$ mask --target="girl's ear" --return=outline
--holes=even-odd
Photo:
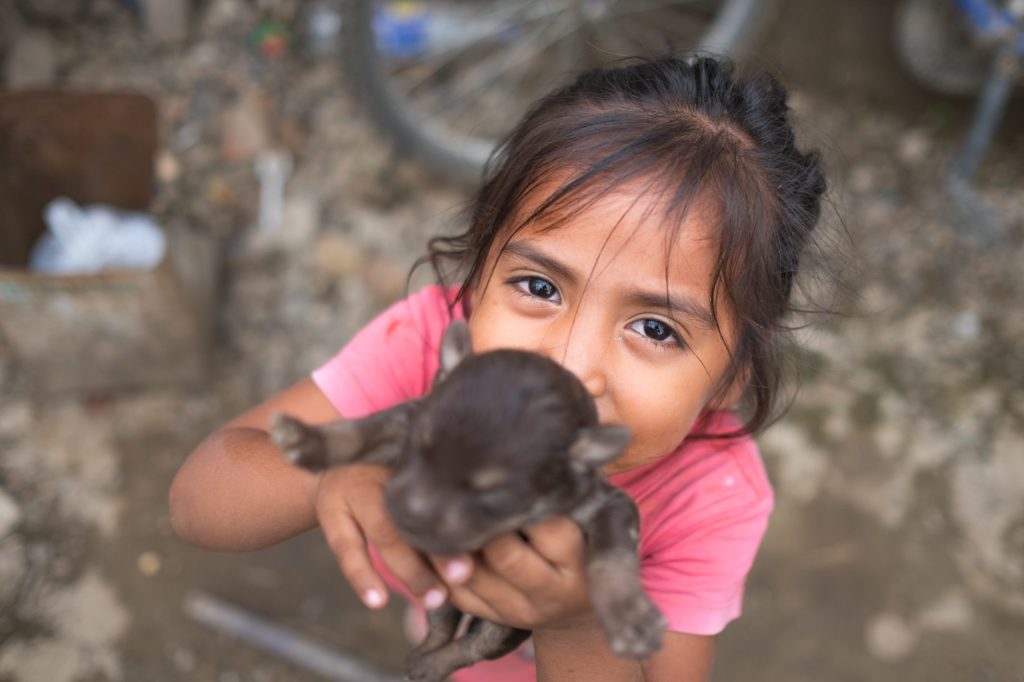
[[[569,449],[569,454],[574,463],[584,464],[590,467],[596,467],[616,459],[628,446],[632,438],[632,434],[629,428],[621,425],[601,425],[590,427],[585,427],[578,430],[576,439]]]
[[[454,320],[449,326],[442,341],[440,353],[440,376],[445,376],[453,370],[463,359],[471,354],[471,343],[468,325],[463,320]]]

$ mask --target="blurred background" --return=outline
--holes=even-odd
[[[534,97],[580,67],[670,47],[730,51],[743,65],[771,69],[790,87],[799,138],[824,152],[832,181],[819,260],[845,277],[839,292],[812,284],[843,315],[813,319],[801,334],[803,386],[788,415],[760,439],[779,503],[748,587],[744,616],[722,635],[715,680],[1024,682],[1024,293],[1024,105],[1019,94],[1021,3],[930,0],[801,0],[502,2],[369,2],[361,0],[4,0],[0,13],[0,681],[77,680],[318,680],[326,677],[233,635],[231,627],[267,623],[322,646],[395,674],[406,650],[400,606],[370,613],[348,591],[318,531],[247,556],[203,552],[176,540],[169,522],[165,493],[176,469],[198,441],[224,421],[311,372],[381,308],[431,279],[425,268],[406,279],[429,236],[454,232],[490,144]]]

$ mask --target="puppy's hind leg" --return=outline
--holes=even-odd
[[[410,653],[410,657],[418,657],[437,649],[453,640],[463,615],[464,614],[448,602],[440,607],[427,611],[427,623],[428,627],[426,635],[416,648]]]
[[[464,636],[442,645],[434,650],[420,653],[420,648],[413,652],[406,661],[406,681],[411,682],[440,682],[453,672],[483,660],[493,660],[511,652],[530,636],[530,631],[513,628],[474,618]]]

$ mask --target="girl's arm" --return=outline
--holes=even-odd
[[[307,379],[287,389],[230,421],[205,439],[191,454],[176,475],[170,490],[169,503],[174,529],[184,540],[204,548],[227,551],[246,551],[264,548],[318,525],[315,504],[320,476],[292,466],[272,443],[266,430],[271,415],[278,410],[318,424],[340,418],[338,413],[311,380]]]
[[[592,627],[552,630],[540,629],[533,633],[537,663],[537,682],[707,682],[710,678],[716,638],[712,636],[701,636],[670,632],[665,634],[663,648],[648,662],[641,664],[613,655],[605,642],[603,630],[594,621]]]
[[[389,569],[413,594],[430,598],[432,607],[445,597],[444,586],[418,552],[402,541],[384,509],[382,490],[388,471],[377,466],[351,465],[314,474],[288,463],[265,431],[272,414],[279,411],[316,425],[341,418],[337,411],[311,379],[305,379],[227,423],[202,442],[181,467],[172,483],[169,499],[173,527],[181,538],[200,547],[225,551],[248,551],[264,548],[319,525],[346,578],[367,605],[378,608],[387,601],[388,588],[370,561],[366,545],[372,543]]]

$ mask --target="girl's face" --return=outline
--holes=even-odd
[[[708,303],[716,252],[698,211],[693,211],[669,250],[661,211],[626,190],[605,196],[554,229],[545,230],[530,224],[514,235],[504,251],[489,254],[482,280],[471,293],[469,326],[475,352],[509,347],[534,351],[554,359],[575,374],[594,397],[601,422],[625,424],[635,434],[628,450],[605,470],[612,472],[632,468],[666,455],[681,442],[713,396],[730,360],[723,334],[732,344],[731,314],[719,303],[721,333],[712,321]]]

